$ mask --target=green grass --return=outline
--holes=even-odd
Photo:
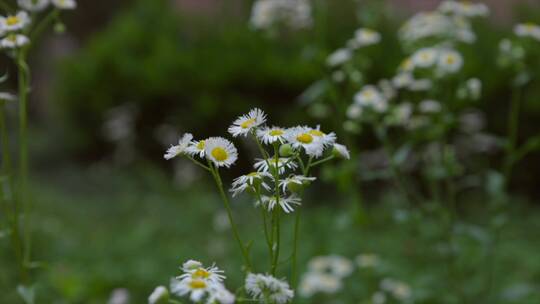
[[[36,178],[34,182],[35,209],[33,214],[35,243],[34,257],[46,265],[37,271],[37,303],[105,303],[114,288],[126,288],[130,291],[132,303],[144,303],[154,287],[161,284],[167,285],[169,278],[177,274],[180,263],[189,258],[199,259],[208,264],[215,262],[228,273],[228,288],[235,289],[241,285],[240,256],[229,229],[224,231],[216,223],[223,208],[209,181],[204,178],[185,190],[175,187],[167,176],[151,168],[124,170],[101,166],[82,171],[68,170],[58,172],[52,177]],[[466,212],[467,225],[463,224],[454,235],[461,252],[452,277],[454,286],[448,285],[447,257],[440,254],[444,229],[434,215],[402,223],[395,220],[395,212],[400,209],[398,197],[388,196],[368,205],[368,224],[359,226],[351,216],[351,203],[342,198],[316,199],[316,193],[309,193],[302,208],[303,213],[300,261],[303,269],[309,258],[316,255],[339,254],[352,258],[360,253],[371,252],[379,255],[384,263],[373,273],[358,272],[348,279],[345,290],[339,295],[304,302],[309,303],[367,303],[380,277],[394,277],[410,284],[418,303],[459,303],[454,296],[462,292],[470,303],[487,303],[483,293],[488,263],[484,245],[491,237],[484,224],[488,219],[480,203],[475,204],[474,212]],[[540,303],[540,209],[517,202],[511,205],[507,214],[509,220],[502,232],[497,250],[493,297],[501,303]],[[233,205],[244,240],[254,240],[253,252],[257,272],[268,271],[262,229],[259,225],[259,213],[246,197]],[[14,293],[13,278],[11,270],[11,259],[5,239],[0,239],[2,270],[0,276],[0,303],[20,303]],[[287,216],[284,228],[284,258],[290,251],[293,216]],[[287,267],[280,268],[280,276],[288,276]]]

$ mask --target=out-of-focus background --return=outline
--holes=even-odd
[[[406,18],[418,11],[436,7],[440,1],[417,0],[313,1],[315,21],[311,29],[284,33],[277,37],[253,30],[249,25],[252,1],[244,0],[130,0],[79,1],[79,9],[64,15],[67,31],[63,34],[48,33],[31,55],[33,70],[32,94],[30,103],[31,137],[31,164],[35,259],[42,261],[37,288],[37,303],[107,303],[112,296],[128,296],[130,303],[144,303],[155,285],[167,284],[183,260],[196,256],[208,263],[215,262],[230,273],[232,285],[240,283],[239,259],[228,229],[220,203],[209,178],[188,162],[163,160],[164,150],[184,132],[192,132],[199,138],[225,134],[228,126],[235,117],[254,107],[265,109],[273,124],[286,126],[303,123],[333,128],[332,118],[317,117],[301,99],[302,93],[326,73],[325,61],[328,55],[343,44],[359,26],[365,26],[379,30],[386,41],[372,54],[375,65],[366,77],[374,80],[391,74],[404,56],[398,45],[396,31]],[[408,282],[416,293],[449,292],[434,279],[445,270],[438,262],[417,249],[430,245],[404,232],[394,218],[399,198],[387,193],[384,181],[366,182],[363,187],[368,220],[358,232],[350,233],[358,224],[348,216],[348,198],[322,177],[321,186],[309,189],[301,248],[301,262],[305,264],[310,256],[336,253],[352,257],[360,252],[374,252],[387,261],[394,274]],[[503,303],[540,303],[540,187],[540,154],[531,154],[516,168],[510,188],[513,195],[508,214],[508,227],[502,232],[494,287]],[[533,0],[490,0],[485,2],[492,10],[490,18],[479,22],[477,47],[468,56],[475,74],[484,82],[483,97],[476,106],[485,113],[486,132],[502,136],[506,130],[505,120],[510,94],[507,75],[494,64],[499,40],[511,34],[512,25],[521,21],[540,21],[540,2]],[[521,139],[539,134],[540,85],[529,88],[521,120]],[[11,255],[2,242],[0,257],[0,303],[18,303],[13,283],[14,273],[10,268]],[[369,296],[359,280],[346,287],[345,297],[319,300],[311,303],[368,303]],[[482,227],[484,196],[467,196],[462,216]],[[234,207],[243,228],[253,226],[249,199],[236,201]],[[246,157],[225,174],[228,181],[246,171],[251,157]],[[372,138],[359,136],[354,144],[367,150],[378,147]],[[465,265],[483,263],[483,255],[472,248]],[[465,291],[476,289],[475,273],[467,273]],[[238,142],[241,155],[255,155],[249,144]],[[483,238],[483,230],[470,226],[472,237]],[[488,156],[488,162],[497,163],[503,157],[496,152]],[[427,233],[437,223],[426,223],[425,229],[417,234]],[[436,299],[422,303],[454,303]],[[14,79],[9,80],[5,88],[13,90]],[[15,117],[15,109],[8,109],[9,117]],[[253,231],[251,237],[256,239],[259,231]]]

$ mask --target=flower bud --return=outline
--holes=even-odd
[[[66,29],[64,24],[60,22],[56,22],[58,23],[55,23],[54,28],[55,33],[59,34],[63,34],[64,33]]]
[[[279,151],[280,156],[285,157],[290,157],[294,152],[294,151],[293,147],[289,144],[284,144],[280,146]]]
[[[162,286],[157,286],[154,290],[150,296],[149,295],[148,302],[150,304],[163,304],[168,303],[169,299],[169,293],[166,287]]]

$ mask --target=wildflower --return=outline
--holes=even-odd
[[[107,302],[107,304],[126,304],[130,302],[130,295],[129,291],[125,288],[117,288],[112,291],[110,296]]]
[[[235,163],[238,157],[238,153],[236,148],[231,142],[224,138],[220,137],[214,137],[208,138],[205,142],[205,153],[206,157],[218,167],[226,167],[228,168]]]
[[[325,147],[330,146],[331,146],[335,143],[336,139],[336,134],[332,132],[327,134],[320,130],[320,126],[316,126],[318,127],[314,129],[311,129],[308,133],[313,136],[316,140],[321,142]]]
[[[274,157],[267,159],[259,159],[254,165],[255,169],[260,172],[268,172],[275,169],[277,166],[279,174],[283,174],[287,169],[294,170],[297,168],[297,164],[293,161],[288,158],[281,157],[276,160]]]
[[[409,57],[405,59],[400,63],[399,70],[402,72],[410,72],[414,70],[414,63],[412,59],[412,58]]]
[[[343,285],[341,278],[335,276],[330,274],[325,273],[313,272],[308,272],[302,276],[302,279],[300,283],[299,290],[300,295],[304,297],[310,297],[317,293],[333,294],[337,292],[342,289]]]
[[[393,85],[397,88],[399,89],[402,88],[409,86],[414,80],[414,78],[411,73],[407,72],[401,72],[395,76],[392,80]]]
[[[424,100],[419,103],[419,108],[420,112],[425,113],[436,113],[440,112],[442,107],[441,106],[440,102],[439,102],[435,100]]]
[[[438,63],[438,67],[441,72],[446,73],[454,73],[460,70],[463,64],[463,58],[460,53],[453,50],[445,50],[440,52]]]
[[[269,178],[273,176],[267,172],[253,172],[246,175],[243,175],[237,178],[233,181],[231,190],[233,197],[234,197],[250,188],[254,193],[261,186],[269,191],[270,187],[264,182],[264,178]]]
[[[164,156],[165,160],[169,160],[177,156],[186,152],[186,149],[190,143],[193,138],[193,135],[189,133],[185,133],[180,139],[178,145],[171,146],[166,152]]]
[[[423,48],[418,51],[413,55],[412,60],[415,66],[422,68],[427,68],[432,66],[436,63],[437,59],[437,51],[433,48]]]
[[[148,299],[148,303],[151,304],[157,304],[168,303],[169,295],[169,293],[166,287],[162,286],[157,286],[151,294]]]
[[[374,254],[361,254],[356,257],[356,264],[361,268],[370,268],[375,267],[379,265],[380,261],[378,256]]]
[[[10,32],[11,31],[16,31],[20,30],[24,28],[28,25],[30,24],[30,18],[26,12],[25,11],[21,11],[14,15],[10,15],[6,17],[0,17],[0,26],[2,30]]]
[[[333,275],[337,277],[342,278],[349,276],[354,270],[352,262],[345,258],[341,256],[337,255],[331,255],[327,256],[322,256],[316,257],[311,260],[308,265],[310,271],[314,272],[323,273],[327,273]]]
[[[49,0],[18,0],[17,2],[19,6],[20,7],[26,10],[33,12],[38,12],[44,10],[49,4]]]
[[[8,49],[12,49],[21,47],[26,45],[31,42],[30,41],[28,37],[24,35],[11,33],[1,40],[0,41],[0,46],[3,48]]]
[[[251,110],[248,114],[240,117],[234,121],[232,126],[228,130],[229,133],[235,137],[242,135],[246,136],[253,129],[258,127],[266,122],[266,117],[265,113],[261,110],[257,108]]]
[[[257,130],[257,135],[260,140],[265,144],[272,144],[276,142],[283,143],[284,143],[285,139],[284,135],[288,131],[284,128],[278,127],[276,127],[275,126],[270,128],[268,127]]]
[[[346,48],[342,48],[335,51],[327,57],[326,64],[331,67],[336,67],[342,65],[348,61],[352,58],[352,51]]]
[[[282,208],[285,213],[290,213],[294,211],[294,205],[301,205],[301,200],[298,196],[294,195],[290,195],[292,196],[286,197],[266,196],[261,197],[262,203],[265,207],[266,205],[267,210],[273,210],[276,205],[278,205]]]
[[[206,157],[205,156],[205,140],[202,140],[198,141],[192,141],[189,145],[185,150],[185,153],[193,157],[193,156],[197,155],[202,158]]]
[[[182,271],[186,272],[190,272],[195,270],[203,266],[204,265],[200,262],[195,260],[189,260],[185,262],[184,262],[181,268]]]
[[[55,6],[59,9],[65,10],[69,10],[76,9],[77,5],[77,4],[75,0],[51,0],[54,6]]]
[[[245,288],[248,294],[254,298],[254,299],[263,301],[268,298],[271,303],[281,304],[288,303],[294,296],[294,292],[286,281],[277,279],[270,275],[258,274],[251,273],[246,277]]]
[[[300,29],[309,27],[312,23],[311,6],[307,0],[257,0],[253,5],[250,22],[253,28],[258,29],[269,29],[274,25],[280,23],[295,29]]]
[[[214,265],[210,267],[204,268],[202,264],[197,261],[191,260],[187,262],[181,267],[184,272],[185,273],[177,277],[177,279],[182,280],[188,279],[195,280],[203,280],[206,282],[216,283],[221,282],[226,278],[223,274],[223,271]]]
[[[205,295],[209,292],[210,288],[210,283],[204,280],[200,279],[196,279],[186,278],[188,279],[180,280],[176,279],[172,279],[170,285],[170,289],[171,293],[181,297],[185,296],[189,294],[190,296],[190,300],[197,303],[201,301]]]
[[[387,101],[379,90],[375,86],[371,85],[365,85],[354,97],[355,103],[361,106],[366,107],[370,107],[379,112],[385,111],[387,107]]]
[[[529,37],[533,38],[537,40],[540,40],[540,26],[534,23],[530,22],[516,25],[514,28],[514,32],[517,36],[524,37]]]
[[[489,13],[489,8],[485,4],[481,3],[473,3],[469,1],[461,1],[459,2],[451,0],[453,1],[443,1],[439,6],[438,10],[444,13],[454,14],[458,16],[469,17],[469,18],[474,17],[486,17]]]
[[[471,78],[466,81],[466,86],[468,90],[469,96],[474,100],[479,99],[481,95],[482,91],[482,81],[477,78]]]
[[[303,148],[306,154],[312,157],[319,157],[323,155],[325,145],[332,139],[325,137],[325,134],[316,129],[312,129],[307,127],[295,127],[290,129],[289,129],[285,137],[290,144],[295,148]],[[335,133],[333,136],[335,137]]]
[[[381,39],[381,35],[377,32],[371,29],[365,28],[361,28],[355,31],[354,39],[351,42],[351,47],[356,48],[372,45],[379,43]]]
[[[358,119],[362,114],[362,108],[360,105],[353,103],[348,107],[347,112],[346,114],[348,118],[353,119]]]
[[[371,299],[373,304],[382,304],[386,303],[386,296],[384,292],[378,291],[373,294]]]
[[[280,181],[279,185],[283,190],[284,193],[288,190],[291,192],[298,192],[311,183],[311,182],[316,180],[316,178],[314,177],[308,177],[301,175],[292,175]]]
[[[233,294],[228,290],[227,290],[223,284],[216,284],[210,287],[209,296],[206,302],[208,304],[233,304],[235,301],[235,295]]]
[[[341,144],[336,144],[338,143],[334,144],[333,152],[336,157],[345,159],[349,160],[350,158],[350,153],[346,146]]]
[[[380,286],[382,290],[389,292],[397,299],[401,301],[403,301],[408,300],[411,296],[411,290],[409,286],[407,284],[397,280],[390,278],[386,278],[381,281]]]

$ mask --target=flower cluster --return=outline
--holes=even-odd
[[[189,296],[190,300],[195,303],[200,303],[203,301],[208,304],[231,304],[235,302],[235,296],[225,288],[223,281],[225,278],[223,271],[215,266],[208,267],[204,267],[201,262],[193,260],[189,260],[182,265],[181,269],[183,274],[171,280],[170,287],[171,294],[181,297]],[[162,287],[155,290],[149,299],[150,302],[159,303],[158,300],[168,296]]]
[[[345,47],[339,49],[329,55],[326,61],[327,65],[332,68],[341,68],[352,59],[355,52],[365,47],[377,44],[381,41],[381,35],[377,32],[371,29],[367,28],[360,28],[355,31],[353,38],[349,39]]]
[[[245,291],[255,300],[261,301],[263,303],[271,303],[282,304],[287,303],[292,300],[294,296],[294,292],[286,281],[278,279],[268,274],[255,274],[251,273],[247,275],[245,282]]]
[[[312,26],[311,6],[308,0],[257,0],[253,5],[250,22],[253,28],[263,30],[270,30],[276,26],[283,25],[293,29],[300,29]]]
[[[308,265],[308,272],[305,273],[302,278],[299,289],[300,294],[304,297],[310,297],[317,293],[334,294],[343,288],[343,279],[351,275],[354,269],[353,263],[344,257],[336,255],[331,255],[329,256],[321,256],[312,258]]]
[[[499,43],[499,51],[498,64],[502,67],[512,69],[516,76],[513,85],[522,86],[529,82],[531,75],[535,72],[539,57],[537,54],[537,48],[540,41],[540,25],[531,22],[516,24],[513,31],[515,36],[516,37],[506,38]]]

